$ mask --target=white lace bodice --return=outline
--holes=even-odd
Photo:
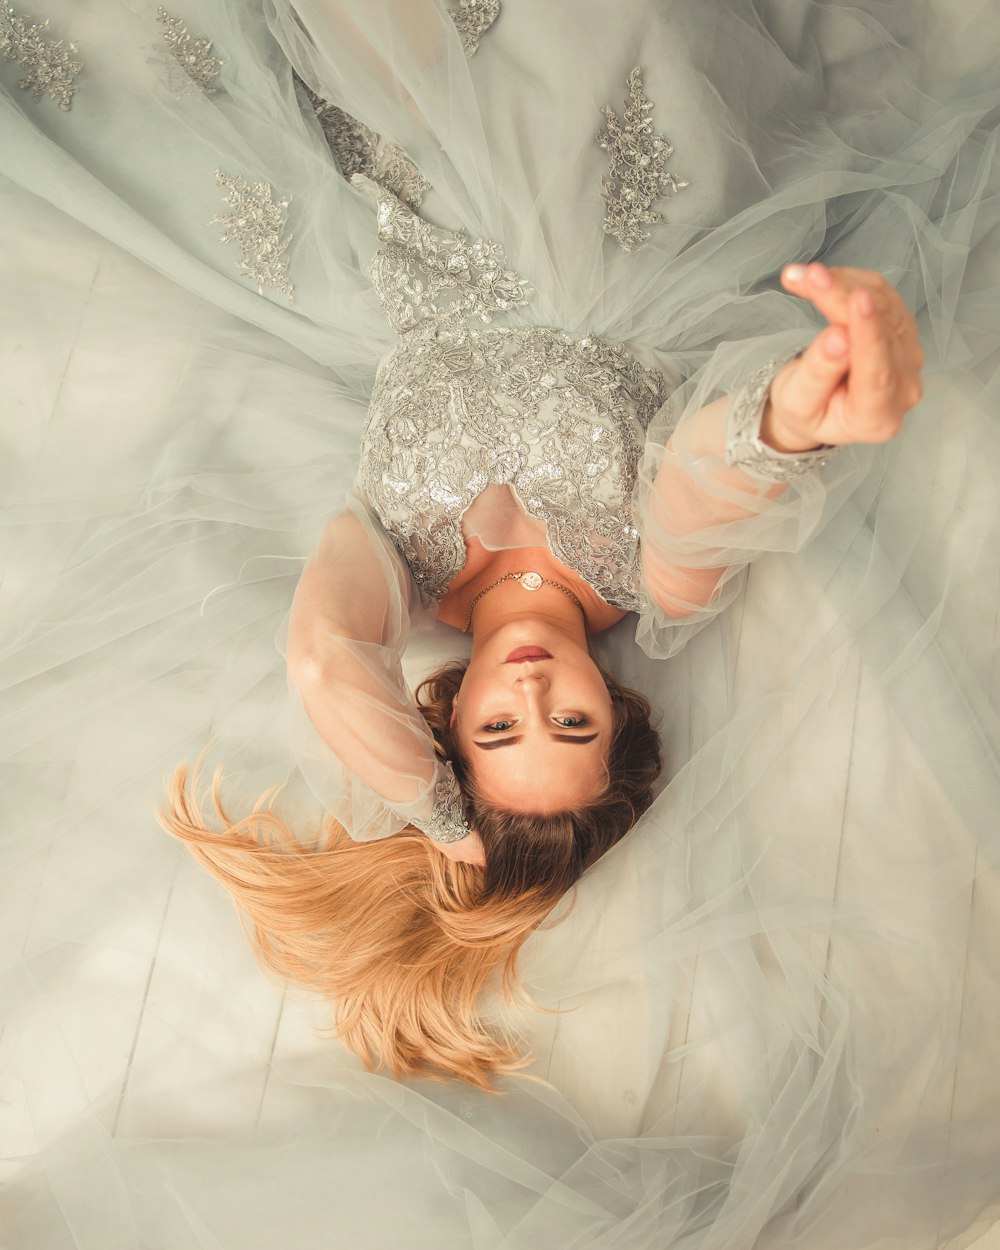
[[[423,595],[439,600],[465,564],[464,514],[488,484],[510,485],[525,513],[543,521],[552,553],[591,585],[608,603],[627,611],[638,607],[639,541],[630,503],[646,427],[663,400],[661,376],[634,363],[624,352],[593,338],[578,339],[556,331],[529,327],[461,331],[441,339],[433,332],[407,335],[380,369],[362,442],[358,484],[407,563]]]
[[[489,484],[509,486],[526,515],[543,522],[552,553],[591,585],[609,604],[635,611],[639,601],[639,541],[630,503],[647,425],[666,398],[663,375],[636,362],[623,346],[538,326],[472,327],[469,320],[489,323],[497,315],[531,302],[530,286],[508,268],[497,244],[429,226],[393,195],[365,179],[355,179],[377,200],[380,248],[372,264],[372,281],[387,317],[402,338],[380,366],[362,439],[358,486],[404,558],[425,598],[440,599],[466,562],[462,517]]]

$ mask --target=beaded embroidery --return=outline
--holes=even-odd
[[[46,93],[63,111],[69,111],[77,88],[74,79],[83,69],[83,64],[73,58],[79,49],[74,42],[64,46],[63,42],[43,38],[41,34],[49,28],[48,18],[39,25],[24,17],[17,16],[12,4],[5,0],[0,5],[0,51],[6,59],[16,61],[25,75],[17,84],[20,89],[30,90],[33,100],[40,100]]]
[[[424,321],[445,321],[458,324],[470,316],[489,323],[494,313],[509,310],[529,303],[534,291],[513,271],[506,268],[501,246],[492,240],[472,239],[463,231],[453,232],[433,227],[417,216],[399,200],[362,175],[355,175],[351,182],[376,202],[378,237],[383,244],[373,259],[370,271],[373,285],[390,323],[398,333],[406,333]]]
[[[552,553],[589,583],[605,601],[629,611],[638,607],[638,532],[632,517],[631,498],[647,425],[664,400],[665,382],[659,373],[639,366],[621,346],[540,327],[502,327],[483,330],[429,323],[407,334],[384,362],[377,376],[362,441],[358,484],[407,563],[420,590],[429,599],[440,599],[465,564],[466,552],[461,523],[464,512],[490,483],[511,486],[527,515],[544,520]]]
[[[449,844],[461,840],[472,831],[465,817],[462,794],[450,762],[444,761],[439,767],[439,775],[435,787],[435,801],[432,815],[426,823],[416,825],[428,836],[439,842]]]
[[[297,85],[307,100],[318,121],[328,145],[344,177],[349,180],[357,173],[367,177],[397,197],[413,210],[417,209],[430,184],[399,147],[390,142],[337,106],[324,100],[309,88],[299,75],[292,73]]]
[[[286,274],[288,262],[284,254],[293,236],[282,239],[281,234],[285,224],[284,211],[290,202],[290,198],[284,198],[275,203],[268,183],[261,181],[250,187],[241,175],[227,175],[216,169],[216,179],[219,185],[226,188],[226,197],[232,208],[231,212],[214,216],[210,224],[221,224],[226,226],[219,242],[238,242],[241,253],[239,267],[242,273],[256,284],[258,293],[262,295],[265,286],[276,288],[288,297],[290,306],[293,301],[293,286]]]
[[[780,452],[760,441],[760,430],[771,383],[784,365],[803,353],[799,352],[769,361],[756,370],[734,396],[727,415],[727,434],[726,463],[752,476],[773,481],[785,482],[826,465],[840,449],[836,446],[825,444],[805,452]]]
[[[172,16],[161,5],[157,10],[157,19],[165,28],[162,34],[166,47],[157,58],[168,72],[170,89],[178,96],[197,93],[216,94],[220,89],[216,81],[224,61],[212,55],[212,42],[205,38],[191,35],[182,19]]]
[[[645,96],[640,67],[635,67],[629,76],[628,83],[631,99],[625,102],[624,120],[620,121],[611,106],[605,106],[606,126],[597,136],[598,143],[611,157],[610,176],[602,179],[603,193],[608,205],[603,225],[605,233],[613,235],[625,251],[638,251],[651,236],[642,228],[662,221],[662,215],[652,210],[653,202],[669,190],[675,192],[691,184],[672,173],[666,173],[664,167],[674,150],[664,135],[653,133],[651,113],[655,105]]]
[[[501,10],[501,0],[459,0],[459,7],[449,9],[450,14],[458,32],[463,49],[467,57],[474,55],[478,48],[481,36],[496,20]]]

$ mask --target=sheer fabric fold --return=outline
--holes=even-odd
[[[401,659],[412,630],[428,617],[407,566],[379,525],[362,496],[352,490],[346,510],[328,522],[299,579],[288,618],[279,633],[278,648],[286,656],[292,724],[291,745],[296,761],[313,794],[357,841],[389,836],[412,822],[422,829],[432,823],[437,787],[450,779],[435,751],[435,742],[404,678]]]

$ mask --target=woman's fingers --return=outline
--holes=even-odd
[[[859,441],[872,442],[888,441],[899,431],[906,405],[902,403],[902,389],[907,380],[905,371],[898,360],[893,335],[877,313],[875,301],[870,290],[862,288],[852,292],[849,301],[849,330],[852,347],[847,399],[852,423]]]
[[[841,384],[851,359],[850,342],[847,334],[841,326],[831,326],[817,336],[794,366],[782,371],[772,385],[773,435],[786,443],[791,432],[808,440],[810,430],[824,414],[837,387]]]
[[[865,287],[871,291],[878,315],[892,317],[899,321],[902,314],[909,315],[901,298],[879,273],[846,267],[831,269],[820,263],[814,262],[808,265],[788,265],[782,272],[782,281],[788,290],[811,301],[831,323],[847,324],[849,312],[848,303],[851,292],[859,287]]]
[[[826,441],[885,442],[899,432],[905,412],[919,401],[924,393],[918,376],[925,360],[916,323],[898,292],[877,272],[857,269],[833,268],[816,263],[786,266],[781,275],[785,288],[810,301],[834,324],[814,341],[813,348],[836,331],[845,335],[849,344],[846,366],[847,386],[830,392],[830,405],[819,428],[826,427]]]

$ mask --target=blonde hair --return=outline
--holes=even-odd
[[[233,822],[220,795],[221,768],[213,776],[212,798],[225,830],[211,832],[196,797],[188,795],[188,767],[181,764],[167,783],[167,808],[155,814],[163,829],[184,842],[198,861],[230,891],[258,960],[278,976],[333,1001],[335,1035],[371,1068],[388,1067],[396,1077],[456,1078],[488,1091],[494,1076],[516,1072],[530,1061],[518,1037],[483,1014],[483,998],[498,988],[506,1001],[527,1000],[516,978],[516,957],[522,944],[586,868],[625,834],[652,799],[652,784],[660,769],[659,744],[646,699],[604,675],[611,692],[615,729],[608,759],[609,783],[599,798],[579,810],[544,816],[506,812],[487,807],[478,796],[473,775],[449,738],[450,705],[465,668],[460,663],[439,670],[418,688],[417,699],[441,751],[451,756],[486,855],[486,868],[449,860],[414,827],[375,842],[354,842],[333,819],[309,842],[302,841],[269,806],[280,785],[262,795],[249,815]]]

